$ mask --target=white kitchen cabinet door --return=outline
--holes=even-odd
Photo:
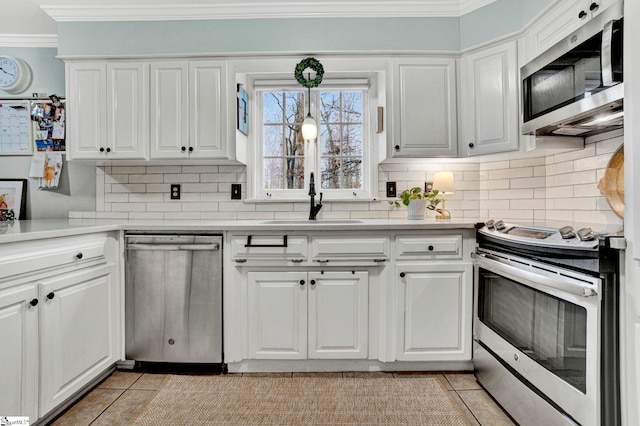
[[[45,414],[79,390],[116,361],[115,345],[116,327],[114,291],[112,280],[113,269],[112,265],[103,265],[42,280],[40,284],[41,387],[40,411]]]
[[[322,359],[366,359],[368,354],[368,272],[364,271],[353,272],[349,271],[339,272],[309,273],[308,302],[309,307],[308,334],[309,358]]]
[[[150,64],[150,159],[177,158],[189,158],[189,130],[188,63],[181,61],[169,61],[167,62],[154,62]]]
[[[3,415],[28,416],[34,422],[38,417],[38,288],[34,284],[15,287],[0,291],[0,339],[3,349],[2,362],[0,362],[0,377],[2,381],[0,388],[0,411]]]
[[[116,62],[107,64],[107,103],[106,107],[107,121],[107,158],[112,159],[145,159],[147,154],[149,126],[148,113],[148,73],[146,64],[139,62]]]
[[[397,265],[397,359],[404,361],[427,361],[470,360],[472,339],[472,263],[424,264],[413,264]]]
[[[462,77],[461,82],[461,121],[462,125],[461,152],[468,156],[517,150],[519,145],[519,112],[518,76],[516,42],[511,41],[463,56],[461,60]]]
[[[106,62],[94,62],[72,63],[66,65],[66,83],[68,90],[68,96],[66,105],[67,111],[67,151],[70,159],[106,159],[106,115],[105,111],[106,85]]]
[[[190,158],[227,158],[226,141],[226,125],[227,121],[226,106],[227,91],[226,86],[226,62],[220,61],[194,61],[189,63],[189,82],[191,99],[189,104],[190,136]]]
[[[307,289],[308,285],[306,272],[248,272],[248,323],[249,357],[255,359],[307,359]]]
[[[456,157],[458,152],[456,95],[456,60],[444,58],[408,58],[394,61],[393,86],[393,138],[391,138],[388,152],[390,157],[398,158],[407,157]]]

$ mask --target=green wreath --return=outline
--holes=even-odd
[[[300,84],[304,87],[309,88],[318,87],[322,81],[323,77],[324,71],[322,64],[314,58],[310,57],[305,59],[304,59],[296,65],[295,72],[295,77],[299,84]],[[303,75],[304,70],[309,68],[315,71],[316,75],[315,79],[311,80],[306,79]]]

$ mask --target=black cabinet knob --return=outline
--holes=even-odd
[[[430,245],[429,244],[428,249],[429,251],[433,251],[434,250],[434,246]]]
[[[100,152],[104,152],[105,150],[104,146],[103,148],[102,146],[99,150]]]
[[[111,152],[111,148],[107,147],[106,150],[107,153]]]
[[[400,150],[400,146],[399,145],[395,145],[395,150],[398,151]]]
[[[578,17],[580,19],[584,19],[587,15],[587,14],[584,10],[579,12]]]
[[[30,302],[29,302],[31,306],[35,306],[38,305],[39,302],[37,298],[32,299]]]
[[[182,152],[185,152],[186,151],[186,147],[184,146],[182,146],[181,149]]]
[[[50,292],[50,293],[46,295],[47,299],[51,300],[52,299],[56,296],[55,295],[53,292]]]
[[[402,272],[399,274],[401,278],[403,278],[407,275],[403,272]]]
[[[595,11],[599,8],[599,4],[595,2],[592,2],[589,8],[589,10],[593,12],[594,11]]]
[[[305,281],[304,280],[300,280],[299,284],[300,282],[300,285],[304,285],[305,283]]]
[[[193,152],[194,148],[192,147],[190,147],[188,148],[189,152]]]
[[[316,283],[316,281],[314,280],[310,280],[310,285],[315,285]]]
[[[81,260],[83,258],[83,254],[84,253],[80,252],[78,253],[77,253],[75,257],[76,257],[77,260]]]
[[[471,143],[468,144],[469,148],[472,148],[473,149],[475,145],[472,141]]]

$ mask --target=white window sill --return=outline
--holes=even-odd
[[[241,200],[245,203],[250,204],[254,203],[256,204],[281,203],[309,203],[310,197],[305,199],[247,199]],[[391,199],[365,198],[343,199],[331,199],[323,198],[322,203],[344,203],[365,202],[386,201],[391,201]],[[317,203],[319,200],[319,196],[314,197]]]

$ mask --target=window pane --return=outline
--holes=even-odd
[[[304,119],[305,104],[306,100],[303,92],[284,92],[285,100],[286,122],[291,123],[301,123]]]
[[[339,189],[341,180],[340,175],[340,159],[332,157],[333,158],[322,158],[321,163],[321,189]]]
[[[356,123],[362,123],[362,92],[358,91],[353,92],[342,92],[342,109],[343,113],[342,120],[343,122]]]
[[[264,112],[263,110],[263,119],[264,123],[283,123],[283,107],[284,109],[283,92],[268,92],[263,95]]]
[[[355,155],[362,156],[363,152],[362,151],[363,142],[362,141],[362,125],[343,125],[342,144],[342,153],[345,155]]]
[[[295,125],[286,125],[285,144],[285,155],[289,156],[304,155],[304,140],[301,134],[301,124]]]
[[[285,189],[304,189],[304,158],[298,157],[289,157],[285,158],[286,170],[286,185]]]
[[[322,122],[337,123],[341,121],[341,105],[340,92],[321,92],[321,110]]]
[[[283,164],[281,158],[268,158],[264,160],[264,189],[283,189]]]
[[[358,189],[362,188],[362,162],[361,158],[347,158],[343,160],[342,176],[343,174],[342,189]]]
[[[276,125],[264,125],[264,152],[263,150],[264,156],[270,157],[275,156],[282,156],[283,137],[282,132],[282,125],[278,124]]]
[[[322,129],[320,137],[320,155],[339,155],[341,150],[340,141],[340,125],[321,124]]]

